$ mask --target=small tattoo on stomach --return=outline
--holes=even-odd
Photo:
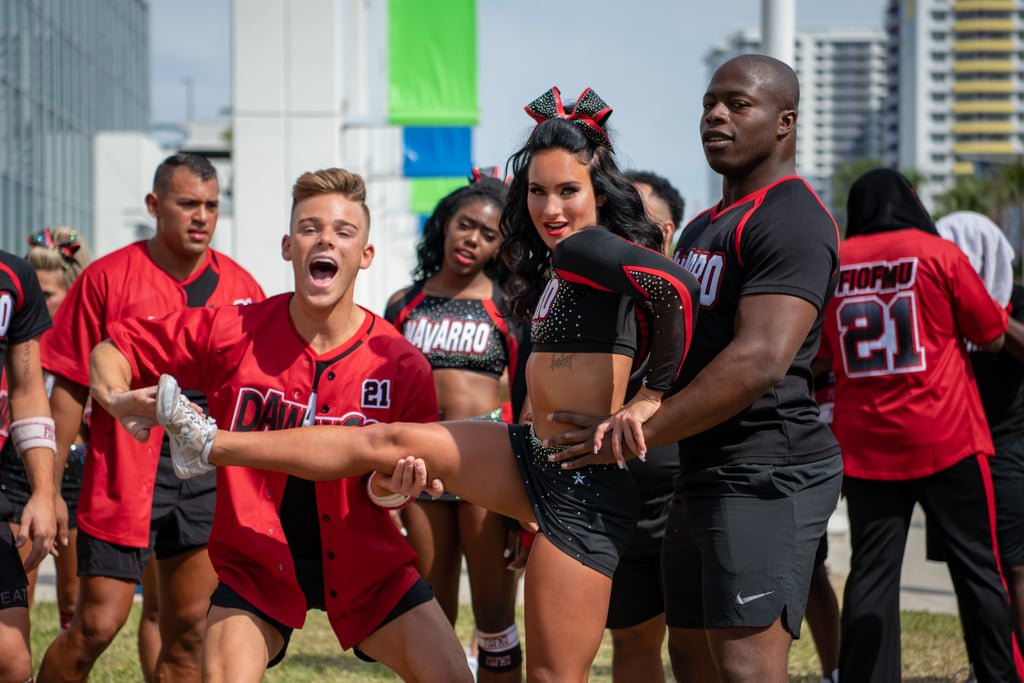
[[[551,357],[550,369],[554,370],[563,369],[572,369],[572,354],[556,354]]]

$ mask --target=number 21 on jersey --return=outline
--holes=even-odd
[[[926,369],[925,349],[920,345],[918,309],[915,291],[901,291],[887,301],[875,295],[853,296],[845,299],[836,309],[839,338],[845,372],[850,378],[920,372]]]

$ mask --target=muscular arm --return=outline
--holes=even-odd
[[[31,495],[23,510],[17,543],[19,547],[31,539],[32,549],[25,561],[26,571],[35,568],[52,547],[56,532],[54,452],[47,447],[34,447],[20,453],[31,488]],[[12,422],[26,418],[51,417],[40,361],[38,336],[27,341],[11,345],[7,359],[7,366],[10,406]]]
[[[155,388],[151,387],[132,391],[131,386],[133,380],[131,367],[126,357],[108,340],[97,345],[93,350],[90,357],[90,392],[95,401],[112,416],[119,420],[124,428],[135,438],[140,441],[147,441],[151,428],[156,425],[155,404]]]
[[[783,378],[808,334],[818,314],[815,305],[799,297],[773,294],[747,296],[740,299],[736,317],[734,338],[683,390],[664,400],[658,411],[643,427],[648,448],[668,444],[710,429],[739,413]],[[611,440],[606,440],[598,454],[589,453],[589,429],[549,439],[546,444],[576,444],[553,459],[563,462],[565,468],[576,468],[592,464],[615,462]],[[583,426],[587,424],[585,416],[560,413],[555,418]]]
[[[816,307],[804,299],[785,295],[759,295],[742,297],[737,310],[734,339],[682,391],[663,401],[661,408],[645,426],[648,439],[658,445],[674,442],[707,430],[738,414],[783,378],[808,334],[818,314]]]

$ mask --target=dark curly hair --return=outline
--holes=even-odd
[[[509,187],[499,179],[485,176],[468,185],[457,189],[440,200],[432,213],[424,224],[422,237],[417,247],[417,264],[412,273],[413,280],[418,282],[437,274],[441,269],[444,256],[445,227],[453,216],[467,203],[475,201],[486,201],[501,210],[504,206]],[[507,270],[499,259],[493,259],[485,267],[485,272],[492,280],[501,283],[507,274]]]
[[[534,226],[528,210],[528,171],[533,153],[551,149],[561,149],[571,154],[588,167],[596,196],[604,195],[607,199],[598,210],[598,221],[613,233],[637,244],[661,252],[663,238],[660,229],[648,219],[642,199],[635,187],[623,174],[614,162],[611,150],[591,141],[573,124],[563,119],[555,118],[543,121],[535,128],[526,144],[508,159],[513,177],[501,219],[504,238],[498,254],[511,273],[502,286],[514,319],[528,321],[547,282],[544,273],[550,262],[551,254]]]

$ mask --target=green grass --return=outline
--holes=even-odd
[[[296,683],[316,680],[343,683],[392,683],[400,679],[383,666],[362,662],[349,652],[342,652],[323,612],[311,612],[304,629],[294,632],[285,662],[266,673],[265,680],[272,683]],[[963,680],[967,661],[959,621],[954,615],[906,612],[902,616],[904,679],[905,683],[951,683]],[[140,610],[136,604],[127,624],[98,662],[90,680],[106,683],[134,683],[141,680],[136,649],[136,636]],[[33,662],[36,667],[45,649],[57,633],[57,612],[55,603],[39,603],[31,610]],[[803,683],[819,683],[819,666],[806,623],[803,638],[795,643],[790,658],[791,681]],[[607,634],[591,671],[592,683],[611,682],[611,645]],[[457,629],[462,643],[468,643],[472,622],[469,607],[462,607]],[[666,677],[672,680],[665,655]]]

